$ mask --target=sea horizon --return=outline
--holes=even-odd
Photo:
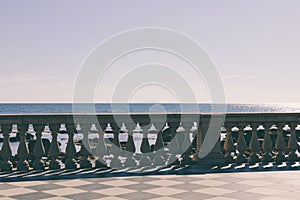
[[[256,112],[260,112],[264,113],[268,112],[281,113],[291,113],[300,112],[300,104],[293,103],[289,104],[274,103],[264,104],[235,103],[227,103],[223,104],[213,103],[172,103],[124,103],[56,103],[46,103],[43,102],[39,103],[0,103],[0,114],[24,114],[69,113],[177,113],[184,112],[194,113],[201,112],[205,113],[224,112],[228,113],[235,112],[239,113]]]

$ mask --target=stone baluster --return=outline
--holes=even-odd
[[[90,148],[88,138],[88,128],[86,126],[82,126],[82,128],[84,136],[82,142],[81,150],[80,150],[79,154],[81,155],[80,164],[80,168],[92,168],[92,165],[88,158],[89,158],[90,154]]]
[[[300,140],[300,125],[297,125],[297,127],[295,129],[296,138],[299,144]],[[298,145],[298,152],[300,152],[300,145]]]
[[[77,124],[77,125],[74,132],[74,139],[75,147],[76,151],[75,156],[76,161],[78,161],[80,156],[80,151],[83,144],[82,145],[82,141],[84,137],[80,124]]]
[[[58,133],[56,131],[58,127],[56,126],[57,127],[52,127],[52,131],[53,130],[51,134],[52,138],[52,140],[49,147],[48,156],[50,162],[49,163],[49,169],[51,170],[55,170],[60,169],[60,160],[59,162],[58,157],[60,154],[60,149],[58,143],[57,136],[58,138]]]
[[[18,147],[17,154],[18,158],[19,158],[17,166],[17,170],[22,171],[28,171],[29,169],[29,165],[28,158],[29,154],[28,147],[26,141],[26,137],[25,133],[26,129],[24,129],[24,126],[21,126],[20,129],[20,142]]]
[[[236,158],[236,162],[238,165],[244,163],[248,162],[247,161],[245,154],[245,151],[247,151],[247,145],[245,140],[244,133],[245,132],[241,131],[239,133],[239,137],[238,137],[236,149],[238,150],[238,154]],[[242,130],[241,128],[240,130]]]
[[[282,133],[283,136],[285,141],[285,145],[287,146],[288,144],[289,138],[291,134],[291,129],[289,125],[287,124],[285,125],[284,125]]]
[[[96,157],[95,167],[98,168],[106,168],[106,165],[104,159],[104,155],[105,155],[107,151],[104,141],[104,135],[102,131],[100,134],[99,132],[99,138],[96,149],[96,155],[97,159]]]
[[[29,154],[28,159],[30,167],[32,167],[32,163],[34,159],[33,153],[33,149],[35,144],[36,138],[36,131],[34,129],[33,124],[29,124],[28,127],[28,129],[26,133],[26,137],[28,141],[28,148]]]
[[[275,146],[278,134],[278,129],[276,125],[272,125],[270,128],[271,134],[270,136],[272,141],[272,146],[273,144],[272,148],[273,152],[275,150]]]
[[[149,148],[149,159],[150,159],[152,163],[154,159],[156,154],[155,149],[156,149],[155,145],[157,142],[158,136],[156,126],[155,128],[154,124],[151,124],[150,128],[148,130],[148,134],[146,136],[148,137],[146,137]]]
[[[293,131],[295,130],[291,131],[288,143],[288,147],[289,153],[287,159],[291,164],[295,163],[295,162],[299,161],[299,159],[296,153],[296,152],[298,149],[298,144],[295,131]]]
[[[178,140],[176,135],[177,133],[176,131],[177,129],[174,130],[174,125],[176,124],[170,124],[171,142],[170,140],[169,148],[169,152],[170,154],[167,162],[169,163],[167,164],[178,165],[180,164],[180,162],[178,158],[179,157],[181,153],[179,147]]]
[[[1,159],[2,157],[1,165],[0,167],[1,171],[7,172],[11,172],[13,167],[11,160],[12,156],[11,145],[10,147],[9,136],[9,129],[7,127],[3,126],[2,128],[3,134],[3,143],[1,151]]]
[[[68,169],[76,169],[77,167],[75,159],[76,150],[74,140],[74,132],[76,131],[75,127],[73,127],[69,129],[68,136],[68,140],[66,150],[66,154],[67,158],[65,164],[65,168]]]
[[[155,149],[154,149],[156,153],[155,152],[155,157],[153,161],[153,165],[158,166],[165,165],[165,159],[166,155],[165,157],[164,143],[162,134],[162,128],[158,133],[157,140],[155,145]]]
[[[126,147],[126,151],[128,152],[134,153],[135,151],[134,143],[133,138],[133,131],[129,131],[128,134],[128,139]],[[126,152],[127,156],[126,161],[124,165],[126,167],[134,167],[136,166],[136,162],[133,155],[132,157],[130,154],[131,153],[127,154]],[[135,124],[125,124],[128,126],[128,130],[134,129]]]
[[[239,136],[239,128],[237,126],[233,126],[235,127],[232,127],[231,131],[231,135],[233,140],[233,144],[236,146],[237,141]]]
[[[226,132],[226,136],[224,144],[224,148],[225,152],[226,152],[224,157],[225,159],[225,163],[228,164],[234,163],[234,160],[232,154],[235,150],[234,146],[231,132],[227,131],[225,127]]]
[[[182,123],[180,123],[178,128],[176,129],[176,133],[175,137],[177,138],[178,144],[178,148],[177,157],[180,164],[185,164],[181,161],[183,161],[183,156],[185,159],[186,162],[187,160],[186,161],[187,156],[185,155],[184,155],[189,145],[189,136],[188,134],[182,125]]]
[[[115,145],[115,135],[110,123],[108,123],[104,131],[103,137],[107,155],[104,156],[104,160],[105,160],[108,167],[115,168],[119,168],[121,167],[121,163],[119,159],[120,151],[119,144],[118,147]]]
[[[285,140],[283,136],[282,131],[279,130],[277,135],[277,139],[275,144],[275,148],[277,152],[275,157],[275,161],[277,164],[281,164],[281,163],[286,161],[285,154],[284,156],[284,152],[286,145]]]
[[[43,144],[44,148],[44,149],[46,153],[49,152],[50,145],[52,140],[52,135],[49,124],[45,125],[44,129],[41,134],[41,140]]]
[[[298,142],[300,142],[300,125],[297,125],[296,129],[295,127],[295,131],[296,137]]]
[[[62,161],[63,162],[65,163],[67,158],[66,154],[66,150],[67,144],[69,140],[69,137],[67,129],[66,124],[62,123],[62,125],[61,123],[59,128],[58,126],[55,128],[58,128],[57,139],[59,145],[60,153],[60,157]]]
[[[259,156],[260,148],[259,142],[257,136],[257,132],[255,129],[253,132],[252,130],[251,139],[249,145],[250,155],[248,159],[248,163],[251,165],[255,164],[260,162]],[[258,129],[262,129],[262,127],[264,131],[264,128],[261,126],[259,126]]]
[[[141,147],[141,151],[143,154],[151,152],[150,146],[148,140],[147,134],[145,131],[143,134],[143,138]]]
[[[252,129],[250,125],[247,125],[244,129],[244,135],[247,147],[249,147],[250,141],[251,141],[252,133]]]
[[[0,124],[0,143],[3,143],[3,138],[4,140],[2,129]],[[0,150],[0,166],[1,164],[2,159],[1,154],[1,148]]]
[[[225,127],[221,127],[220,132],[220,150],[222,153],[222,155],[225,155],[225,151],[224,146],[227,134],[227,129]]]
[[[194,122],[192,127],[191,127],[189,131],[185,132],[184,137],[184,139],[182,151],[182,161],[181,161],[183,165],[186,165],[191,163],[192,161],[191,157],[195,152],[192,145],[194,139],[196,135],[197,129],[197,124],[198,123]]]
[[[271,136],[272,132],[268,133],[270,132],[265,132],[264,135],[264,139],[262,144],[262,148],[264,153],[263,154],[262,159],[261,159],[263,164],[267,164],[273,162],[274,160],[272,156],[272,152],[273,148],[272,140]]]
[[[185,130],[182,125],[182,124],[181,122],[179,126],[176,130],[176,135],[178,143],[178,149],[180,154],[183,154],[185,151],[187,147],[185,147],[184,142],[188,142],[188,137],[185,137],[189,135],[188,134]],[[186,144],[187,146],[187,143]]]
[[[194,122],[192,128],[190,130],[191,147],[191,151],[190,153],[191,157],[191,161],[196,161],[197,159],[198,152],[197,148],[198,138],[199,129],[198,124],[197,122]]]
[[[11,147],[12,152],[12,156],[11,160],[13,165],[13,168],[16,168],[18,159],[17,150],[18,145],[19,147],[19,138],[20,140],[19,135],[18,124],[12,124],[12,127],[9,135],[9,139]]]
[[[33,150],[34,161],[33,164],[33,169],[38,170],[44,170],[45,168],[45,163],[42,158],[45,154],[45,151],[44,146],[42,142],[42,136],[41,129],[39,132],[38,128],[36,133],[37,137],[37,140],[36,138],[35,144]]]

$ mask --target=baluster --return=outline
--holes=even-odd
[[[127,152],[134,153],[135,151],[135,147],[133,139],[133,131],[129,131],[131,132],[128,132],[128,139],[126,147]],[[133,156],[135,155],[133,154],[128,154],[127,159],[126,157],[125,167],[135,167],[137,163],[136,162]],[[130,124],[128,129],[134,129],[135,124]]]
[[[60,151],[60,155],[62,162],[64,162],[65,163],[67,158],[66,154],[66,150],[67,144],[69,140],[69,137],[67,129],[65,124],[60,124],[60,125],[57,135],[57,139],[59,146]]]
[[[148,153],[151,151],[150,146],[148,140],[147,133],[144,133],[143,131],[143,137],[141,147],[141,151],[143,154]]]
[[[120,160],[122,161],[122,165],[125,166],[127,166],[127,162],[131,162],[128,160],[132,159],[134,161],[132,158],[133,157],[129,157],[127,152],[128,148],[128,144],[129,136],[128,131],[126,127],[124,122],[123,122],[118,134],[118,140],[120,149],[121,147]],[[132,161],[131,164],[129,165],[132,165]]]
[[[167,161],[168,164],[177,165],[181,164],[180,163],[178,159],[179,156],[181,152],[180,153],[178,141],[176,134],[177,136],[177,128],[175,131],[173,127],[175,126],[175,124],[173,124],[174,126],[170,126],[171,142],[170,140],[169,149],[170,150],[169,153],[170,153],[169,157]],[[182,125],[180,124],[178,128]]]
[[[295,131],[296,135],[297,141],[300,142],[300,125],[296,125],[298,126],[295,128],[296,133]]]
[[[282,164],[281,163],[286,161],[285,154],[284,156],[284,151],[286,146],[285,139],[284,139],[282,131],[279,131],[277,135],[277,139],[275,144],[275,148],[277,151],[275,158],[275,162],[278,164]]]
[[[57,125],[56,127],[52,127],[52,131],[53,130],[51,134],[52,138],[52,140],[50,144],[48,153],[49,165],[49,169],[51,170],[55,170],[60,169],[60,160],[59,162],[58,157],[60,154],[60,149],[58,143],[58,138],[57,140],[58,134],[56,131],[58,129]]]
[[[43,145],[44,149],[46,153],[49,152],[49,148],[52,140],[52,134],[48,123],[47,125],[45,125],[44,129],[41,134],[41,138]]]
[[[164,143],[162,135],[162,130],[160,130],[159,132],[158,130],[157,136],[157,140],[154,148],[155,152],[154,158],[153,161],[153,165],[156,166],[160,166],[165,165],[165,160],[163,154],[165,153],[164,148]]]
[[[176,163],[181,164],[182,164],[182,157],[186,149],[183,148],[185,148],[184,146],[184,142],[185,140],[188,141],[188,138],[185,137],[188,136],[188,135],[182,125],[182,123],[180,123],[178,128],[176,130],[176,134],[174,139],[172,140],[176,139],[177,141],[177,150],[176,155],[178,162]]]
[[[17,166],[17,170],[22,171],[28,171],[29,169],[29,164],[27,159],[28,159],[29,154],[28,147],[26,142],[26,138],[25,131],[27,130],[22,130],[23,126],[21,126],[20,133],[20,142],[18,147],[17,154],[18,158],[19,158]]]
[[[245,154],[245,150],[246,152],[248,148],[247,147],[244,135],[244,133],[245,132],[241,131],[240,130],[239,135],[237,142],[237,146],[236,147],[238,151],[238,154],[236,158],[236,162],[238,165],[244,163],[248,162],[247,161]]]
[[[226,132],[226,136],[224,144],[224,149],[226,153],[224,157],[225,159],[225,163],[228,164],[234,163],[234,160],[232,154],[235,150],[234,146],[231,132],[227,131],[225,127]]]
[[[256,133],[259,144],[259,146],[262,150],[262,145],[265,134],[265,130],[264,125],[259,125],[257,129],[257,135]]]
[[[252,165],[257,163],[260,162],[259,156],[258,155],[260,151],[260,147],[257,136],[257,132],[253,130],[251,138],[249,145],[250,155],[248,159],[249,164]],[[257,130],[263,129],[263,130],[265,129],[261,126],[257,128],[259,129]]]
[[[104,136],[103,134],[104,142],[105,146],[107,150],[107,156],[105,156],[106,161],[108,166],[113,168],[117,168],[121,167],[121,164],[119,158],[120,152],[120,148],[118,148],[115,144],[115,135],[110,123],[108,123],[106,128],[104,131]]]
[[[185,140],[187,143],[188,139],[187,141],[188,138],[185,137],[188,136],[188,135],[182,125],[182,123],[180,123],[178,128],[176,130],[176,135],[178,143],[178,152],[179,154],[183,154],[185,152],[186,148],[184,145]]]
[[[43,160],[42,161],[42,156],[46,155],[45,154],[45,151],[44,146],[42,142],[42,134],[41,132],[37,130],[37,138],[35,142],[35,144],[33,150],[34,161],[33,164],[33,169],[38,170],[44,170],[45,164]]]
[[[151,166],[151,162],[154,158],[154,152],[155,146],[157,139],[157,130],[153,124],[152,124],[148,130],[148,134],[144,133],[143,133],[144,135],[142,143],[142,150],[143,154],[139,163],[140,166]],[[144,153],[149,153],[150,151],[150,156]],[[151,159],[150,157],[151,155]]]
[[[104,156],[107,151],[104,141],[104,140],[103,136],[104,137],[103,133],[99,133],[99,140],[97,144],[96,150],[96,154],[97,158],[96,157],[95,167],[98,168],[106,168],[106,165],[104,160]]]
[[[274,160],[271,153],[272,153],[273,147],[271,135],[273,133],[271,132],[272,133],[266,132],[264,134],[264,139],[262,144],[262,148],[264,153],[263,154],[262,159],[261,159],[263,164],[267,164],[273,162]]]
[[[250,125],[247,125],[244,129],[244,135],[247,147],[249,147],[252,135],[252,129]]]
[[[290,163],[291,164],[295,163],[295,162],[299,161],[299,159],[296,153],[296,152],[298,148],[298,144],[295,131],[291,131],[291,135],[290,135],[288,143],[288,147],[289,153],[287,159]]]
[[[83,129],[84,133],[83,131],[84,136],[82,142],[82,144],[80,152],[81,157],[80,162],[80,168],[92,168],[92,164],[91,163],[88,159],[88,158],[90,154],[90,148],[88,138],[88,134],[87,127],[83,127]]]
[[[34,160],[33,151],[33,149],[35,144],[36,138],[37,140],[36,135],[36,131],[34,129],[33,124],[29,124],[28,127],[28,129],[26,133],[26,137],[28,141],[28,152],[29,150],[28,161],[31,168]]]
[[[197,159],[198,152],[197,147],[198,139],[197,139],[199,131],[198,129],[198,125],[197,122],[194,122],[192,128],[190,130],[191,147],[191,150],[192,148],[190,155],[191,157],[191,161],[196,161]]]
[[[271,134],[270,136],[272,141],[272,146],[273,144],[272,148],[273,152],[275,150],[275,146],[278,134],[277,131],[278,129],[276,125],[272,125],[270,128]]]
[[[170,153],[170,151],[169,147],[172,140],[172,136],[170,128],[167,122],[166,123],[163,129],[162,130],[162,136],[164,148],[164,152],[166,153],[165,158],[165,160],[167,160]],[[167,155],[168,153],[168,157]]]
[[[297,127],[295,129],[296,132],[295,132],[297,140],[297,142],[300,142],[300,125],[297,125]],[[298,145],[298,152],[300,152],[300,145]]]
[[[291,127],[290,129],[289,125],[286,124],[283,128],[283,133],[282,134],[284,138],[285,142],[286,147],[288,144],[289,138],[291,134]]]
[[[231,134],[233,141],[234,146],[236,146],[237,141],[239,136],[239,128],[235,126],[231,129]]]
[[[150,128],[148,129],[148,133],[146,138],[146,142],[148,143],[150,155],[149,158],[150,162],[152,162],[152,164],[156,155],[156,149],[155,145],[157,144],[158,136],[157,130],[154,125],[155,124],[151,124]]]
[[[82,143],[83,137],[84,139],[83,134],[80,124],[78,124],[75,129],[74,134],[74,139],[75,147],[76,151],[75,156],[76,161],[78,161],[80,156],[80,151],[83,144]]]
[[[136,126],[133,131],[132,140],[133,138],[134,147],[135,151],[133,155],[135,160],[137,161],[137,165],[141,164],[140,163],[139,161],[140,161],[142,157],[142,154],[141,149],[142,143],[144,136],[143,130],[140,125],[139,122],[136,125]]]
[[[2,129],[0,124],[0,143],[3,143],[3,138],[4,140]],[[2,160],[1,153],[1,148],[0,150],[0,165]]]
[[[19,134],[18,125],[16,124],[12,124],[12,128],[10,133],[9,135],[9,139],[12,153],[12,157],[11,159],[13,166],[13,168],[16,168],[18,160],[17,149],[19,145],[20,142],[19,141],[20,137],[19,139]]]
[[[111,164],[110,164],[112,168],[118,168],[122,167],[122,164],[120,158],[119,160],[120,156],[120,148],[118,147],[113,143],[112,144],[111,149],[110,151],[112,156],[111,157]]]
[[[76,169],[77,167],[75,159],[76,150],[74,140],[74,136],[75,128],[73,127],[69,129],[68,136],[68,140],[66,150],[66,154],[67,158],[65,164],[65,168],[68,169]]]
[[[194,121],[192,128],[191,126],[190,132],[184,132],[184,138],[182,150],[182,162],[181,160],[182,165],[186,165],[191,163],[192,162],[191,157],[192,154],[194,153],[193,150],[192,144],[195,137],[195,136],[197,129],[197,125]]]
[[[221,127],[220,132],[220,138],[219,136],[220,140],[220,151],[221,151],[224,156],[225,154],[225,152],[224,145],[227,133],[227,129],[225,127]]]
[[[1,171],[7,172],[11,172],[13,167],[11,160],[12,156],[11,145],[10,147],[9,136],[9,130],[4,128],[7,128],[3,126],[2,128],[3,130],[3,143],[1,151],[1,155],[2,159],[1,164]]]

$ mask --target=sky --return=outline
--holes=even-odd
[[[71,1],[66,0],[58,1],[29,1],[1,0],[0,5],[0,103],[23,102],[73,102],[74,85],[84,61],[95,47],[112,36],[124,31],[144,27],[158,27],[177,31],[191,38],[203,47],[214,63],[223,83],[226,103],[298,103],[300,99],[299,81],[300,77],[300,28],[299,24],[300,14],[300,1],[294,0],[278,1],[274,0],[240,1],[236,0],[220,1],[213,0],[201,1],[176,1],[172,0],[156,1],[139,0],[135,1]],[[191,88],[197,88],[195,100],[199,102],[211,102],[210,91],[206,88],[204,79],[193,83],[193,72],[188,71],[190,66],[171,55],[159,52],[144,51],[129,55],[116,62],[107,75],[95,90],[95,102],[109,102],[113,100],[114,83],[120,83],[121,72],[129,66],[155,63],[159,60],[161,64],[168,65],[170,70],[183,74],[183,81],[190,81]],[[176,94],[176,88],[182,87],[181,83],[175,81],[172,88],[164,87],[160,84],[136,85],[135,89],[127,92],[128,96],[127,100],[131,102],[177,102],[181,94]],[[122,85],[130,84],[125,81]]]

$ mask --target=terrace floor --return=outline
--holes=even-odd
[[[238,199],[250,200],[258,199],[265,200],[300,199],[300,171],[296,170],[292,171],[249,172],[223,173],[215,173],[195,175],[166,175],[144,176],[136,176],[101,178],[86,178],[62,180],[23,181],[13,182],[0,182],[0,200],[28,199],[33,200],[37,199],[50,200],[68,200],[72,199],[85,200],[93,199],[112,200],[155,199],[168,200],[189,199],[193,200],[198,199],[223,200]]]

